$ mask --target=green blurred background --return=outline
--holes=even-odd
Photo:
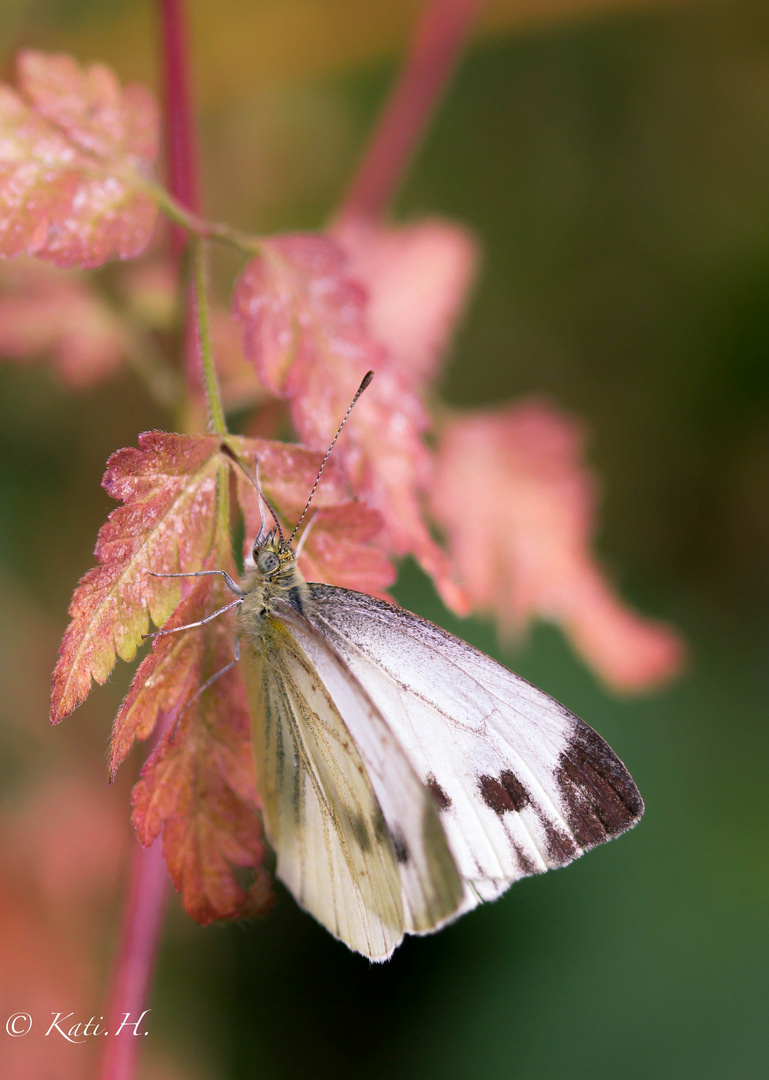
[[[538,5],[497,0],[490,5],[395,207],[398,219],[436,212],[474,228],[484,249],[483,273],[442,380],[446,399],[460,407],[541,393],[583,418],[591,430],[590,459],[603,481],[600,553],[633,603],[680,626],[691,647],[689,672],[664,694],[631,700],[610,698],[552,628],[537,627],[521,650],[502,649],[491,626],[449,617],[418,570],[406,565],[396,592],[402,604],[440,622],[540,685],[596,727],[627,762],[647,802],[647,814],[636,831],[561,872],[530,880],[433,938],[408,941],[385,967],[371,967],[317,927],[279,886],[276,910],[261,922],[201,929],[172,900],[153,1003],[151,1039],[185,1076],[280,1079],[301,1076],[480,1078],[762,1078],[769,1075],[767,767],[769,508],[769,9],[765,2]],[[319,226],[334,211],[396,68],[419,5],[403,2],[191,0],[207,213],[253,231]],[[7,809],[42,777],[75,770],[96,787],[105,783],[104,751],[112,717],[130,674],[125,667],[62,728],[46,729],[47,684],[72,587],[89,565],[96,530],[112,504],[98,485],[107,455],[145,429],[167,423],[129,376],[77,399],[43,369],[0,367],[0,669],[3,679],[0,775]],[[125,78],[157,82],[152,7],[146,2],[13,1],[0,18],[5,62],[20,44],[73,52],[80,60],[105,59]],[[115,934],[114,913],[106,915],[101,979],[106,979]],[[127,808],[128,778],[109,795]]]

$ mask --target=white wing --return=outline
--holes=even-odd
[[[267,834],[277,854],[277,873],[304,907],[348,946],[375,960],[387,959],[406,932],[427,932],[455,915],[462,897],[462,884],[436,808],[408,759],[362,688],[316,630],[289,605],[277,600],[274,614],[262,637],[264,652],[248,674],[252,690],[259,696],[253,711],[255,758]]]
[[[422,618],[363,594],[326,585],[310,584],[312,602],[306,614],[363,687],[406,753],[437,805],[466,890],[460,911],[499,895],[516,879],[563,865],[635,824],[643,812],[643,803],[633,781],[610,747],[589,727],[553,699],[464,642]]]

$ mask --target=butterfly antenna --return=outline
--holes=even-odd
[[[231,450],[227,445],[223,444],[221,448],[238,466],[246,476],[257,492],[260,517],[260,529],[256,541],[260,541],[266,530],[266,521],[264,513],[264,506],[266,505],[276,525],[281,541],[283,541],[283,536],[281,526],[273,507],[262,491],[260,480],[260,469],[258,457],[255,461],[255,476],[252,475],[244,464]]]
[[[307,513],[317,488],[322,474],[329,457],[332,452],[341,432],[347,421],[353,408],[361,395],[370,384],[374,376],[374,371],[369,371],[364,377],[349,406],[323,459],[318,472],[307,502],[286,545],[290,546],[303,520]]]

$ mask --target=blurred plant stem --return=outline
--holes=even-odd
[[[184,0],[158,0],[161,27],[162,69],[167,160],[170,192],[183,208],[197,215],[201,207],[198,153],[191,90]],[[187,245],[187,238],[182,229],[175,227],[172,231],[172,250],[180,257]]]
[[[157,0],[160,27],[166,146],[170,196],[183,211],[198,217],[201,209],[199,159],[189,65],[189,54],[185,0]],[[172,252],[176,255],[178,277],[181,287],[185,288],[184,347],[185,369],[188,392],[187,413],[192,420],[198,412],[203,391],[201,342],[197,323],[198,301],[194,267],[186,256],[190,255],[189,236],[176,224],[171,231]]]
[[[411,40],[406,60],[391,92],[338,214],[337,222],[354,219],[377,219],[382,217],[401,183],[417,150],[464,47],[481,0],[428,0]]]
[[[111,994],[105,1017],[108,1036],[100,1072],[100,1080],[131,1080],[135,1075],[141,1041],[137,1036],[147,1029],[147,1020],[141,1016],[148,1008],[148,1003],[168,891],[168,875],[162,853],[160,838],[147,849],[135,844],[131,863],[129,893],[120,934],[120,945],[113,972]]]

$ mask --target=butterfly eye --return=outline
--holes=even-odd
[[[257,566],[260,572],[264,574],[269,574],[273,572],[279,567],[280,563],[278,556],[274,551],[266,550],[259,555],[257,561]]]

